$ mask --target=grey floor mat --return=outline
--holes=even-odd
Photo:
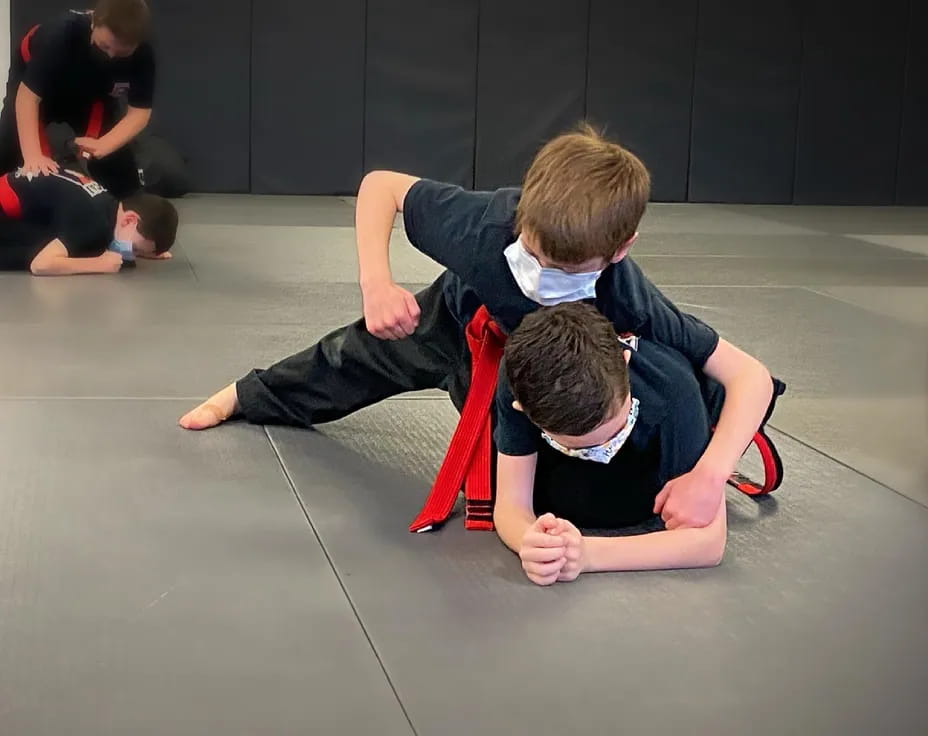
[[[197,436],[178,431],[173,421],[194,402],[254,366],[266,365],[360,315],[351,202],[340,198],[193,196],[177,202],[183,219],[174,259],[113,276],[59,279],[0,273],[0,736],[404,733],[609,734],[911,734],[927,732],[926,510],[786,438],[778,439],[788,462],[788,483],[776,497],[759,505],[732,493],[730,551],[717,571],[600,576],[544,592],[526,583],[514,558],[488,534],[464,534],[459,518],[438,536],[414,537],[405,530],[424,497],[456,417],[447,401],[405,396],[314,433],[272,431],[322,543],[314,534],[263,430],[238,424]],[[782,374],[792,387],[773,422],[793,437],[928,504],[925,326],[928,318],[928,209],[652,205],[633,253],[668,295]],[[399,281],[421,284],[440,269],[410,250],[397,217],[392,266]]]
[[[436,412],[436,402],[393,402],[316,433],[279,428],[269,430],[311,519],[419,734],[640,733],[797,734],[918,733],[928,724],[928,707],[922,693],[928,681],[928,633],[923,620],[928,601],[926,541],[928,510],[830,462],[780,435],[776,438],[788,464],[789,482],[774,496],[760,503],[730,492],[730,537],[725,562],[715,570],[590,576],[544,591],[525,582],[516,560],[491,534],[463,531],[460,518],[433,535],[412,535],[405,531],[429,487],[424,471],[441,455],[449,417]],[[366,457],[338,441],[350,436]],[[394,453],[391,466],[375,461]]]
[[[233,427],[220,433],[193,435],[171,427],[182,406],[176,402],[23,402],[3,402],[0,424],[0,732],[5,736],[93,736],[135,734],[198,736],[205,734],[411,734],[411,729],[317,541],[309,529],[264,432],[256,427]]]

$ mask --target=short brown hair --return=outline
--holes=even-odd
[[[98,0],[93,15],[93,22],[95,26],[102,26],[108,28],[120,42],[132,45],[137,45],[147,39],[149,33],[150,19],[150,11],[146,0]]]
[[[559,264],[578,264],[599,257],[609,259],[633,236],[644,213],[650,194],[650,176],[644,164],[633,154],[619,145],[606,140],[589,125],[583,124],[578,131],[560,136],[547,143],[536,156],[525,177],[516,217],[516,230],[521,233],[527,229],[538,238],[542,254]]]
[[[130,196],[122,201],[123,210],[136,213],[140,220],[138,228],[140,234],[147,239],[153,241],[158,254],[168,251],[174,244],[178,227],[178,214],[173,204],[168,200],[159,196],[147,193],[141,193]]]
[[[611,323],[593,307],[580,301],[540,309],[528,315],[508,339],[505,349],[506,373],[514,396],[531,422],[550,433],[572,436],[584,436],[612,418],[624,403],[629,393],[629,378],[623,348]]]

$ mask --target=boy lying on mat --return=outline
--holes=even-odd
[[[494,523],[501,540],[520,556],[526,575],[539,586],[576,579],[582,572],[716,566],[721,561],[726,541],[725,500],[721,498],[712,521],[703,528],[683,528],[669,523],[666,531],[627,537],[586,536],[579,530],[628,527],[649,520],[660,506],[666,482],[693,469],[710,441],[710,427],[717,420],[718,408],[707,405],[692,365],[678,351],[653,341],[618,337],[610,322],[593,307],[582,303],[568,303],[534,312],[510,336],[505,349],[505,371],[510,385],[498,395],[496,438],[498,457]]]
[[[0,270],[29,270],[35,275],[46,276],[119,272],[124,265],[134,263],[135,258],[168,259],[176,237],[178,217],[175,207],[167,200],[152,194],[138,193],[119,201],[97,182],[80,172],[63,168],[50,175],[29,175],[22,169],[0,178]]]

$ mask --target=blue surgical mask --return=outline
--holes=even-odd
[[[122,256],[124,263],[134,262],[135,256],[132,243],[129,241],[114,239],[107,249],[118,253]]]
[[[629,415],[625,425],[622,430],[604,444],[595,447],[585,448],[568,448],[563,446],[550,437],[547,433],[542,432],[543,438],[552,448],[565,455],[576,458],[603,464],[608,464],[617,455],[628,439],[636,424],[639,412],[639,403],[638,399],[632,399]]]
[[[543,306],[550,306],[563,303],[595,298],[597,280],[602,270],[584,273],[569,273],[556,269],[544,268],[524,247],[519,239],[504,251],[511,273],[523,294],[529,299]]]

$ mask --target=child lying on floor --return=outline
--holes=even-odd
[[[676,350],[650,340],[619,338],[609,320],[588,304],[573,302],[532,312],[510,336],[505,349],[505,370],[510,385],[498,394],[496,440],[499,452],[494,522],[501,540],[520,556],[525,574],[539,586],[576,579],[582,572],[707,567],[720,563],[726,544],[726,512],[724,495],[711,522],[703,528],[676,528],[630,537],[585,536],[579,529],[605,529],[636,525],[652,517],[662,501],[666,482],[693,469],[709,443],[712,418],[691,363]]]
[[[172,203],[158,196],[146,193],[137,193],[119,201],[97,182],[78,170],[63,169],[48,175],[26,175],[22,169],[0,177],[0,270],[28,270],[38,276],[115,273],[138,258],[162,260],[169,258],[178,227],[178,214]]]

